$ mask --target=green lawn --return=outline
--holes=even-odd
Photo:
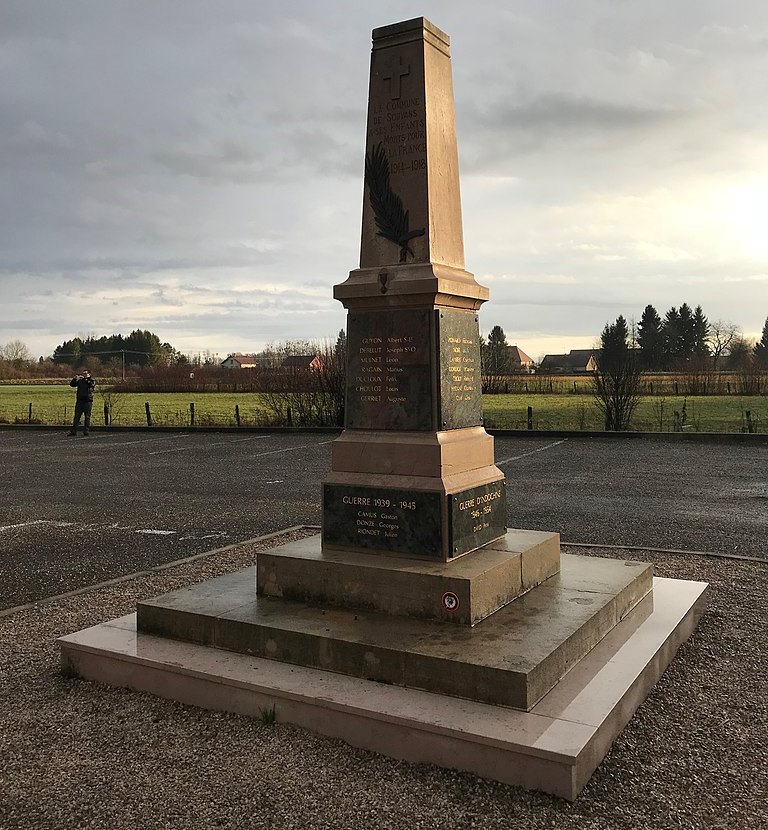
[[[259,394],[253,393],[234,394],[220,393],[110,393],[107,388],[101,389],[97,386],[94,401],[92,422],[100,426],[104,421],[104,403],[110,401],[113,425],[146,425],[145,401],[149,403],[154,425],[190,425],[190,402],[195,404],[195,424],[200,425],[235,425],[235,406],[239,405],[241,425],[262,425],[268,423],[269,415]],[[0,422],[27,422],[31,402],[33,421],[45,424],[67,424],[71,422],[75,399],[75,392],[67,385],[36,386],[31,385],[0,385]]]
[[[740,432],[746,425],[746,412],[750,411],[761,432],[768,429],[768,397],[762,396],[743,397],[731,396],[681,397],[642,397],[634,416],[631,428],[641,431],[673,431],[675,409],[682,414],[684,404],[686,411],[686,431],[715,432]],[[566,430],[601,430],[603,426],[602,414],[590,395],[559,394],[483,396],[486,426],[490,428],[525,429],[527,425],[527,406],[533,407],[533,425],[535,429]]]
[[[146,423],[145,402],[149,402],[154,423],[158,425],[188,425],[190,420],[190,403],[195,403],[195,420],[198,425],[235,425],[235,405],[239,406],[242,425],[265,425],[271,420],[262,396],[257,393],[123,393],[112,396],[113,423],[117,425],[138,425]],[[673,430],[674,410],[681,411],[685,402],[688,430],[704,432],[740,432],[745,425],[746,412],[750,410],[760,432],[768,430],[768,397],[742,397],[730,396],[642,398],[633,422],[633,428],[644,431],[669,431]],[[589,394],[509,394],[484,396],[485,419],[487,428],[525,429],[527,425],[527,406],[533,407],[533,425],[535,429],[584,430],[601,430],[602,417]],[[74,403],[74,391],[66,385],[0,385],[0,423],[27,422],[31,402],[33,421],[46,424],[67,424],[71,420]],[[93,423],[103,424],[103,405],[110,392],[100,392],[98,385],[94,403]]]

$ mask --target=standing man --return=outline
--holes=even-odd
[[[71,379],[69,385],[77,390],[75,407],[72,428],[68,435],[73,436],[77,436],[77,430],[81,417],[84,416],[84,424],[83,435],[88,437],[89,433],[91,415],[93,403],[93,393],[95,382],[91,377],[91,373],[87,370],[83,370],[82,373],[77,375]]]

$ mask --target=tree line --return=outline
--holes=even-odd
[[[746,338],[738,325],[721,319],[710,322],[700,305],[692,309],[686,302],[678,307],[671,307],[662,318],[652,304],[646,306],[637,325],[628,323],[621,314],[617,320],[619,331],[624,333],[628,348],[636,352],[640,368],[646,372],[661,371],[685,371],[691,367],[738,370],[754,363],[759,368],[768,368],[768,317],[758,342],[752,342]],[[520,370],[514,363],[511,347],[501,326],[495,324],[487,338],[482,337],[480,342],[483,374],[489,378],[501,378]]]
[[[709,363],[715,369],[724,368],[739,369],[753,361],[764,362],[768,343],[768,317],[764,326],[761,339],[755,344],[747,340],[737,325],[720,319],[710,322],[699,304],[693,310],[686,302],[678,308],[672,306],[662,318],[652,304],[646,306],[635,330],[626,329],[629,345],[638,348],[641,366],[645,371],[670,371],[683,370],[692,363]]]
[[[710,326],[699,305],[693,312],[685,303],[679,309],[671,308],[662,321],[652,305],[647,306],[638,327],[636,342],[624,317],[620,315],[613,323],[607,323],[602,331],[597,356],[597,368],[592,377],[595,402],[603,413],[606,430],[627,430],[640,398],[643,371],[673,368],[695,373],[707,368],[714,369],[720,357],[727,349],[733,369],[737,369],[741,376],[741,391],[745,394],[759,394],[763,391],[768,367],[768,317],[763,327],[760,339],[752,345],[731,327],[725,328],[718,323]]]
[[[190,359],[166,342],[162,342],[158,336],[149,330],[136,329],[126,336],[115,334],[99,337],[90,336],[85,338],[77,337],[63,342],[54,349],[52,359],[55,364],[77,365],[86,364],[115,368],[133,365],[141,367],[156,365],[168,365],[189,363]]]

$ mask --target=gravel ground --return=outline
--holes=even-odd
[[[206,558],[37,608],[0,617],[0,705],[5,715],[0,737],[0,829],[9,830],[60,828],[176,828],[183,830],[202,828],[501,828],[768,828],[768,707],[765,681],[768,665],[764,644],[768,602],[768,565],[693,557],[611,553],[615,557],[655,562],[658,575],[710,581],[710,607],[694,634],[620,737],[575,805],[436,767],[396,762],[281,723],[269,726],[238,716],[207,712],[124,690],[112,689],[59,674],[56,637],[131,611],[139,597],[148,597],[252,563],[257,550],[271,543],[255,542]]]

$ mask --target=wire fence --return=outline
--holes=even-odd
[[[739,372],[692,371],[685,373],[662,373],[645,375],[640,383],[639,394],[650,397],[678,397],[768,395],[768,371],[752,368]],[[538,395],[544,394],[583,395],[593,395],[594,383],[591,374],[579,376],[536,375],[483,376],[483,393],[488,394],[515,394]]]
[[[246,406],[201,405],[196,402],[181,404],[146,403],[142,409],[117,407],[95,401],[91,415],[91,424],[98,426],[160,426],[179,427],[202,426],[256,427],[263,426],[294,426],[296,418],[290,410],[286,418],[278,419],[267,410]],[[26,404],[0,408],[0,423],[15,424],[57,425],[66,426],[71,425],[74,415],[74,403],[56,404],[30,402]]]
[[[239,401],[221,400],[216,396],[197,395],[194,401],[183,395],[144,396],[136,394],[109,397],[108,393],[94,401],[91,424],[97,427],[137,426],[186,428],[195,427],[296,427],[337,426],[335,421],[304,412],[299,401],[288,397],[280,408],[266,406],[261,395],[245,396]],[[694,432],[763,433],[768,422],[768,396],[688,398],[642,397],[631,426],[633,430],[653,432]],[[564,430],[599,431],[603,429],[602,417],[593,401],[586,396],[567,396],[554,393],[550,395],[484,396],[484,423],[487,428],[529,430]],[[23,400],[19,397],[12,405],[0,403],[0,423],[71,426],[74,413],[74,400]]]

